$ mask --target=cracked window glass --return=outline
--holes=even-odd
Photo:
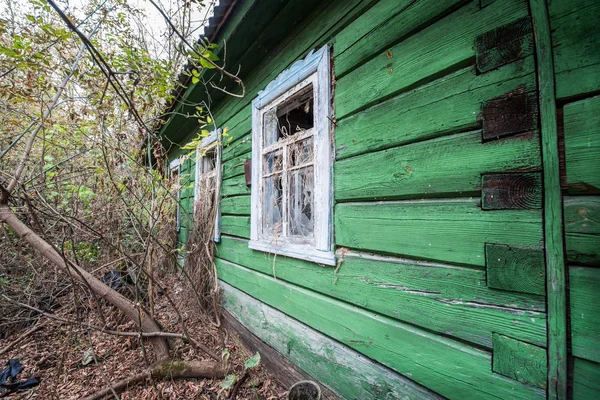
[[[276,106],[266,111],[263,115],[264,143],[262,180],[264,209],[262,229],[263,237],[275,239],[286,238],[301,242],[310,242],[314,237],[314,112],[313,86],[309,84]]]

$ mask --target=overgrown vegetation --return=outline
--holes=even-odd
[[[181,296],[173,296],[172,277],[180,278],[188,299],[194,297],[209,336],[218,325],[218,290],[213,259],[214,205],[206,203],[195,213],[196,229],[190,238],[188,260],[183,270],[176,261],[181,251],[177,243],[175,218],[178,183],[167,175],[165,150],[156,134],[177,91],[185,88],[176,77],[187,62],[188,85],[203,85],[214,90],[217,85],[200,79],[202,69],[213,69],[239,83],[243,94],[243,82],[219,65],[217,44],[193,41],[214,4],[210,2],[166,0],[162,3],[150,1],[156,8],[152,15],[167,22],[163,31],[152,30],[153,24],[147,17],[149,3],[120,0],[93,0],[75,5],[66,1],[34,0],[16,3],[11,0],[1,0],[0,37],[0,248],[0,338],[9,342],[3,353],[9,354],[16,343],[9,340],[44,320],[72,324],[73,330],[87,336],[85,343],[93,348],[92,331],[128,336],[120,327],[123,319],[114,317],[115,308],[137,325],[140,350],[146,366],[141,381],[178,359],[166,340],[182,339],[205,357],[200,365],[190,361],[182,364],[189,375],[217,377],[227,365],[205,342],[194,339],[189,316],[179,310]],[[200,136],[214,123],[206,104],[198,104],[193,118],[198,120]],[[159,321],[166,311],[177,323],[167,332],[160,332]],[[115,394],[119,385],[106,380],[108,395]],[[79,320],[60,319],[56,312]],[[161,397],[154,382],[155,396]],[[225,338],[216,339],[224,347]]]

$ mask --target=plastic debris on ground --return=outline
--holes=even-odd
[[[39,378],[34,377],[19,381],[17,377],[24,369],[19,359],[12,359],[8,361],[6,368],[0,371],[0,397],[4,397],[16,392],[25,390],[37,386],[40,382]]]

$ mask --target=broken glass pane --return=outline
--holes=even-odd
[[[265,155],[265,176],[272,173],[281,171],[283,167],[283,159],[282,155],[283,153],[281,149],[274,151]]]
[[[265,210],[263,224],[263,233],[268,236],[276,237],[281,235],[282,223],[282,194],[283,190],[282,183],[282,176],[280,173],[264,179],[264,204]]]
[[[267,147],[276,142],[279,138],[278,129],[277,108],[272,108],[264,113],[263,119],[264,129],[264,142],[263,146]]]
[[[289,167],[301,166],[305,164],[313,162],[313,138],[312,136],[305,139],[298,141],[294,143],[289,146],[289,150],[288,157]]]
[[[277,116],[279,131],[279,139],[284,139],[288,137],[304,131],[313,128],[314,124],[313,95],[312,83],[298,92],[283,103],[277,106],[276,116]]]
[[[289,187],[289,225],[288,223],[289,234],[294,236],[311,237],[314,231],[313,205],[314,172],[312,166],[303,168],[290,172],[288,181]]]
[[[296,134],[310,129],[314,127],[313,92],[312,84],[300,90],[297,94],[277,106],[266,111],[263,116],[264,141],[263,146],[267,147],[279,141]]]
[[[207,151],[206,152],[202,158],[202,173],[206,173],[214,170],[215,168],[216,158],[216,154],[214,150],[215,149]]]

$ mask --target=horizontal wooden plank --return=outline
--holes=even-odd
[[[344,252],[339,270],[322,267],[312,263],[279,256],[275,258],[271,255],[248,249],[247,241],[223,236],[218,249],[218,257],[246,267],[322,293],[393,318],[413,324],[441,334],[452,336],[490,348],[492,344],[492,332],[498,332],[541,345],[545,345],[545,328],[544,299],[539,296],[523,295],[516,293],[502,292],[488,288],[486,284],[485,271],[476,269],[397,259],[360,253]]]
[[[252,127],[252,105],[248,105],[236,114],[228,120],[224,122],[219,122],[218,127],[227,128],[227,136],[224,137],[225,146],[223,152],[224,153],[228,152],[232,146],[234,144],[241,138],[250,132]]]
[[[574,359],[573,382],[573,400],[590,400],[597,399],[600,394],[600,364],[595,363],[575,357]]]
[[[341,77],[354,67],[364,61],[381,52],[410,35],[434,22],[465,1],[457,0],[424,1],[396,0],[385,0],[377,3],[339,33],[335,39],[334,51],[336,76]]]
[[[570,193],[584,193],[591,194],[600,193],[600,96],[568,104],[564,108],[564,130],[565,152],[566,170],[568,189]],[[596,74],[598,80],[600,80],[600,65]]]
[[[298,368],[279,352],[270,346],[248,329],[223,307],[221,309],[221,321],[229,336],[233,338],[236,344],[241,343],[244,348],[246,357],[251,357],[253,354],[260,353],[260,363],[282,387],[289,388],[298,381],[313,379],[310,375]],[[224,296],[223,306],[232,309],[229,305],[227,299],[233,297],[235,302],[246,305],[250,308],[255,304],[267,307],[241,292],[225,283],[221,282]],[[337,395],[321,383],[320,386],[323,400],[336,400],[340,398]],[[238,318],[250,327],[254,320],[248,321],[242,318],[245,314],[239,316],[240,313],[236,313]],[[277,318],[278,321],[284,318],[289,318],[283,314],[271,309],[274,313],[278,313]],[[285,325],[286,330],[298,329],[297,326],[289,327]],[[311,359],[312,353],[308,353],[306,357],[300,359]],[[261,332],[256,332],[265,337]]]
[[[552,40],[556,87],[556,94],[559,99],[566,98],[584,93],[600,90],[600,37],[597,33],[598,25],[598,15],[600,15],[600,2],[592,0],[570,0],[564,2],[564,5],[550,5],[550,19],[552,31]],[[559,1],[553,1],[550,3],[562,3]]]
[[[547,358],[545,349],[502,335],[494,334],[493,341],[493,371],[523,383],[545,389],[547,385]]]
[[[568,233],[572,232],[576,233],[593,234],[600,235],[600,196],[565,196],[563,200],[564,208],[565,231]]]
[[[481,10],[479,0],[476,0],[389,49],[394,56],[389,59],[387,50],[349,73],[337,81],[335,101],[337,118],[340,119],[349,114],[408,88],[422,81],[451,68],[469,63],[475,58],[474,41],[478,35],[527,16],[528,12],[527,3],[520,0],[499,0]]]
[[[346,118],[338,121],[335,132],[336,158],[340,159],[416,141],[434,138],[449,133],[481,128],[480,114],[482,102],[520,88],[527,91],[536,90],[536,82],[534,72],[535,66],[533,56],[487,73],[477,75],[474,67],[468,67],[445,76]],[[364,134],[367,127],[369,134]]]
[[[223,161],[224,163],[234,158],[244,154],[250,154],[252,146],[251,137],[251,133],[248,131],[243,135],[236,141],[226,146],[223,150]]]
[[[337,204],[335,210],[335,220],[336,242],[339,246],[397,254],[406,256],[467,265],[485,266],[484,243],[499,243],[516,246],[540,247],[542,239],[542,216],[540,210],[514,210],[482,211],[475,200],[467,199],[435,200]]]
[[[223,180],[224,180],[240,175],[244,175],[244,161],[251,158],[251,154],[243,154],[239,156],[231,159],[223,164]]]
[[[502,290],[545,295],[545,261],[543,249],[539,248],[526,248],[488,243],[486,246],[486,260],[487,282],[489,287]]]
[[[577,357],[596,362],[600,362],[600,320],[598,317],[600,314],[600,302],[598,302],[598,294],[600,290],[600,269],[575,266],[571,266],[569,270],[570,302],[571,336],[572,350],[572,354]]]
[[[221,213],[224,215],[250,215],[250,196],[236,196],[234,197],[227,197],[221,199]]]
[[[542,208],[542,177],[541,173],[511,173],[507,174],[486,174],[482,175],[482,209],[487,210],[510,209],[537,209]]]
[[[477,195],[481,188],[481,175],[486,173],[531,170],[540,169],[541,161],[539,136],[535,131],[514,137],[482,143],[481,130],[443,137],[367,154],[336,162],[334,166],[334,176],[335,198],[337,202],[361,199],[399,199],[429,197],[445,197]]]
[[[249,239],[250,237],[250,216],[245,216],[223,215],[221,218],[221,231],[223,234],[241,237]]]
[[[492,361],[489,353],[414,327],[326,297],[316,293],[222,260],[216,260],[220,279],[322,333],[346,345],[445,397],[467,399],[492,399],[503,398],[526,399],[545,398],[545,392],[493,373],[491,369]]]
[[[394,372],[377,364],[344,345],[331,339],[319,332],[256,300],[226,283],[221,282],[223,297],[222,306],[231,313],[253,333],[308,373],[315,379],[333,388],[346,399],[386,399],[390,400],[401,399],[442,399],[435,394]]]
[[[590,266],[600,266],[600,249],[599,245],[600,239],[598,235],[593,235],[577,233],[565,233],[565,240],[567,251],[567,258],[570,262]]]
[[[566,247],[567,251],[567,259],[574,263],[589,265],[600,265],[600,196],[565,196],[563,201]]]
[[[238,175],[228,179],[223,180],[221,188],[221,195],[225,197],[230,196],[242,195],[245,194],[250,195],[250,187],[246,185],[245,176],[243,175]]]

